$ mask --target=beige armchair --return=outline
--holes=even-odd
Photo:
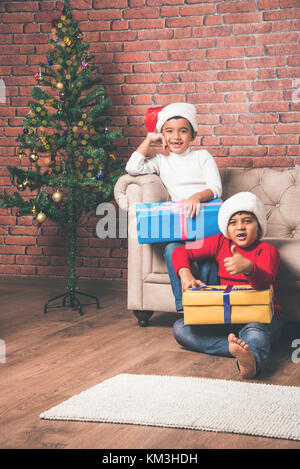
[[[267,210],[268,226],[266,241],[275,245],[279,250],[281,258],[281,265],[278,273],[280,301],[288,318],[294,321],[300,321],[300,165],[290,169],[253,168],[249,169],[228,168],[220,170],[223,186],[223,200],[240,191],[251,191],[261,198]],[[140,245],[137,240],[135,203],[159,202],[169,200],[169,194],[157,175],[147,175],[137,176],[123,175],[116,184],[114,193],[116,201],[120,207],[128,211],[128,287],[127,308],[133,311],[141,326],[147,326],[150,318],[154,311],[176,312],[175,304],[167,270],[163,256],[164,244],[148,244]]]

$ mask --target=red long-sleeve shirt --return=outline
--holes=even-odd
[[[227,257],[232,257],[231,247],[233,243],[221,234],[213,236],[184,245],[176,248],[172,255],[172,261],[177,277],[179,268],[185,267],[190,269],[193,262],[210,257],[215,258],[218,264],[218,273],[221,285],[250,285],[255,289],[259,290],[266,289],[273,285],[274,291],[274,309],[276,313],[283,314],[277,296],[277,283],[276,276],[280,261],[279,251],[272,245],[263,241],[257,241],[248,248],[240,248],[236,246],[236,250],[243,256],[249,260],[254,264],[253,272],[249,275],[242,274],[234,275],[230,275],[225,268],[223,260]]]

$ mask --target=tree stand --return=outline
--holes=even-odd
[[[76,295],[82,295],[94,299],[99,310],[100,306],[99,301],[97,297],[83,292],[77,289],[76,284],[77,284],[76,267],[76,251],[77,229],[77,221],[74,208],[74,189],[71,181],[68,188],[67,203],[70,215],[68,222],[68,245],[69,249],[68,264],[68,290],[64,293],[56,296],[48,300],[44,306],[44,312],[46,315],[49,303],[50,303],[62,297],[62,307],[66,307],[66,301],[69,300],[69,306],[78,310],[80,315],[83,315],[82,305]]]
[[[78,290],[71,289],[66,292],[62,294],[56,296],[48,300],[44,306],[44,311],[45,315],[48,311],[47,309],[49,304],[57,299],[62,298],[62,302],[61,306],[64,307],[66,306],[66,300],[69,299],[69,306],[79,310],[79,314],[82,315],[84,314],[82,308],[82,306],[78,298],[76,298],[76,295],[83,295],[90,298],[94,299],[98,310],[100,307],[99,299],[95,296],[82,292]],[[59,306],[55,306],[53,307],[57,307]]]

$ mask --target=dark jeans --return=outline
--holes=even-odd
[[[173,328],[174,337],[179,344],[188,349],[198,352],[227,357],[232,357],[229,351],[228,341],[227,336],[232,332],[238,337],[248,344],[256,360],[256,375],[261,374],[264,370],[269,358],[271,344],[279,339],[282,331],[282,320],[275,314],[270,324],[254,322],[246,324],[241,324],[193,325],[184,325],[184,319],[182,318],[176,321]]]

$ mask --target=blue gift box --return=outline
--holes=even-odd
[[[181,241],[191,241],[204,238],[218,234],[220,231],[218,225],[218,213],[222,202],[218,197],[209,202],[201,203],[200,213],[192,218],[187,218],[184,206],[184,201],[174,202],[136,204],[138,242],[141,244],[150,243]]]

